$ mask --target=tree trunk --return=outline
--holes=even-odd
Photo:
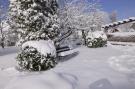
[[[0,39],[1,43],[2,44],[0,44],[3,49],[4,47],[4,37],[2,29],[2,25],[1,27],[2,24],[0,19],[0,27],[1,37],[1,41]]]
[[[84,45],[88,44],[87,43],[86,38],[86,34],[84,30],[82,30],[82,37],[84,41]]]

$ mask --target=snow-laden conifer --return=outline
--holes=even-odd
[[[19,46],[23,46],[24,44],[29,43],[30,43],[32,40],[34,44],[35,42],[37,46],[29,45],[26,46],[21,48],[21,51],[17,57],[17,62],[19,66],[20,69],[25,69],[35,71],[46,70],[51,68],[55,66],[56,64],[55,58],[56,56],[51,54],[53,53],[51,51],[47,51],[45,55],[45,52],[44,55],[41,51],[37,50],[40,48],[41,44],[45,46],[42,46],[42,50],[46,50],[50,48],[50,43],[49,45],[50,40],[52,41],[56,40],[59,33],[59,24],[57,16],[57,11],[58,5],[56,0],[10,0],[9,18],[9,22],[12,30],[15,30],[18,34],[18,38],[20,39],[18,43]],[[53,48],[55,48],[55,46],[53,43]]]

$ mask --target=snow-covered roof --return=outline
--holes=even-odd
[[[108,24],[102,26],[102,28],[108,28],[117,26],[123,24],[133,22],[135,21],[135,17],[130,17],[129,19],[125,19],[121,21],[115,22]]]

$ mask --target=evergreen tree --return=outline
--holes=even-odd
[[[57,64],[55,60],[56,56],[51,54],[51,53],[44,54],[40,52],[39,52],[38,48],[40,47],[40,44],[43,45],[47,45],[48,48],[42,48],[45,49],[46,49],[48,53],[48,49],[52,44],[53,48],[55,48],[52,41],[52,43],[48,43],[51,41],[49,40],[55,40],[59,34],[59,24],[57,16],[57,11],[58,5],[56,0],[10,0],[9,18],[9,22],[11,29],[16,30],[13,32],[17,32],[20,40],[19,41],[20,44],[18,45],[22,46],[22,48],[21,52],[17,57],[17,62],[19,66],[18,68],[21,69],[25,70],[25,69],[34,71],[38,71],[45,70],[49,69],[53,67]],[[29,44],[27,47],[23,48],[23,44],[30,41],[35,42],[39,45],[39,47],[37,48],[33,46],[29,46]],[[45,44],[44,43],[45,41]]]
[[[4,37],[3,28],[3,24],[2,20],[4,19],[4,15],[5,15],[3,10],[4,10],[3,6],[0,5],[0,44],[3,49],[4,47]]]
[[[10,7],[9,11],[10,21],[11,28],[17,31],[18,33],[19,38],[21,43],[31,40],[40,40],[42,39],[47,40],[49,39],[54,40],[58,34],[59,32],[58,33],[59,26],[57,16],[57,11],[58,5],[56,0],[10,0]]]

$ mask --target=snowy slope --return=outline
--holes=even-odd
[[[135,89],[135,84],[130,81],[129,82],[129,77],[125,74],[118,71],[112,68],[108,62],[112,57],[118,57],[116,56],[131,54],[130,50],[132,49],[131,47],[127,46],[114,46],[110,45],[107,47],[94,49],[94,48],[89,49],[91,48],[82,47],[75,49],[79,51],[79,53],[74,54],[69,57],[65,57],[54,69],[44,72],[19,72],[13,67],[15,64],[14,58],[16,55],[16,53],[7,54],[7,55],[0,56],[0,68],[2,68],[0,71],[0,89],[44,89],[42,88],[49,89]],[[132,55],[133,53],[135,51],[132,51]],[[7,62],[3,62],[6,61],[7,59]],[[23,86],[26,85],[28,86]]]

